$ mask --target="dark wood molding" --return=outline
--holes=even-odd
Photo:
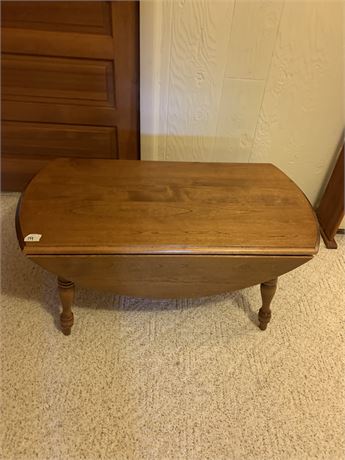
[[[319,205],[316,211],[320,226],[321,235],[327,248],[332,249],[336,249],[337,245],[334,237],[338,230],[345,213],[344,196],[344,145],[343,145],[338,156],[338,158]]]

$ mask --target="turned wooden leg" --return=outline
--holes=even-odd
[[[58,288],[59,294],[63,309],[60,318],[61,329],[64,335],[70,335],[72,326],[74,322],[74,317],[71,308],[74,298],[74,283],[59,277],[58,280]]]
[[[271,314],[270,305],[277,288],[277,278],[272,280],[262,283],[260,287],[261,291],[262,301],[262,306],[259,311],[259,326],[261,330],[265,330],[271,318]]]

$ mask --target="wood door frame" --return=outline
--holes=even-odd
[[[337,249],[337,244],[334,238],[343,220],[345,212],[344,203],[344,151],[344,143],[337,156],[337,160],[331,174],[316,211],[317,216],[319,221],[321,234],[323,238],[325,245],[328,249]]]
[[[114,5],[115,1],[111,1],[111,12],[112,28],[114,32],[113,40],[114,52],[115,56],[119,56],[121,60],[120,64],[113,73],[115,78],[119,75],[119,82],[124,83],[122,88],[117,88],[116,95],[117,99],[116,104],[121,107],[122,104],[125,108],[134,103],[136,106],[137,119],[131,119],[131,112],[124,124],[119,118],[118,125],[119,126],[131,124],[132,128],[136,127],[137,137],[131,136],[131,132],[122,131],[122,135],[118,140],[118,149],[121,153],[124,145],[132,145],[131,151],[136,152],[136,157],[131,158],[140,160],[141,156],[140,149],[140,58],[140,4],[138,0],[134,0],[137,5],[135,12],[132,8],[126,9],[126,2],[123,2],[123,9],[115,11]],[[131,21],[133,29],[137,30],[137,35],[132,42],[128,41],[124,47],[122,41],[116,37],[121,35],[121,33],[125,34],[125,31],[128,27],[128,21]],[[127,55],[133,53],[136,57],[135,62],[126,59]],[[126,79],[126,75],[137,75],[134,81]],[[118,14],[124,15],[119,18]],[[130,48],[134,45],[134,49]]]

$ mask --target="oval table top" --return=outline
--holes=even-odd
[[[142,254],[311,255],[317,253],[319,241],[318,224],[311,205],[296,184],[273,164],[203,163],[73,159],[58,159],[51,162],[34,177],[23,194],[17,210],[17,234],[22,249],[27,255],[68,254]],[[37,241],[24,241],[25,236],[38,233]]]

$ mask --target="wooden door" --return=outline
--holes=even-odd
[[[52,158],[63,157],[139,159],[139,32],[138,3],[134,1],[115,2],[97,1],[22,1],[3,1],[2,6],[2,157],[1,171],[3,190],[22,190],[34,174]]]

